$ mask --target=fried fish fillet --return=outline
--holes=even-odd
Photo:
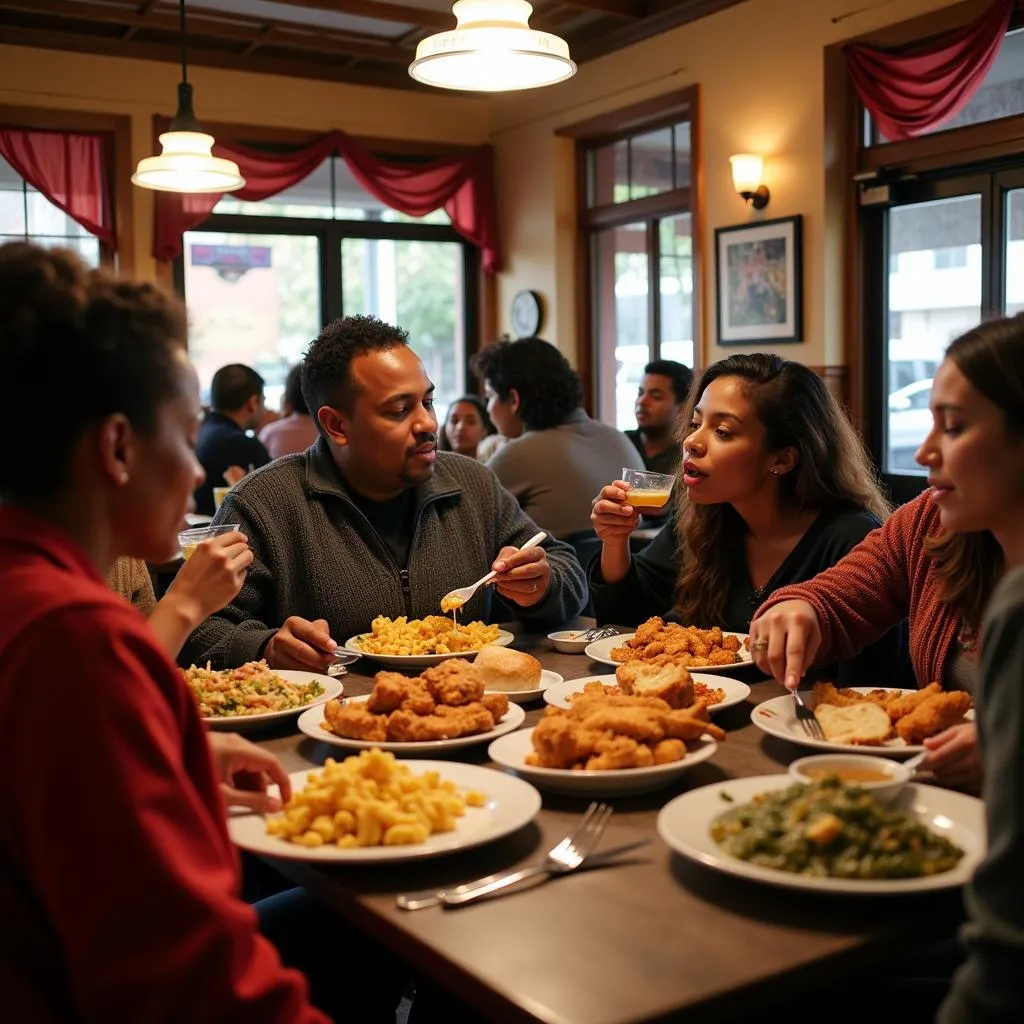
[[[352,702],[345,704],[337,700],[331,700],[324,704],[325,727],[338,736],[372,742],[384,742],[387,738],[387,716],[374,714],[369,711],[367,705],[361,702]]]
[[[652,664],[646,661],[636,661],[618,666],[615,675],[617,684],[624,695],[655,697],[665,701],[672,708],[688,707],[694,700],[694,685],[688,670],[679,663]]]
[[[826,739],[832,742],[860,745],[879,745],[891,736],[892,724],[886,711],[872,702],[862,701],[842,706],[827,703],[815,706],[814,713],[822,728]]]
[[[941,693],[942,689],[938,682],[932,682],[927,686],[913,693],[903,695],[898,699],[889,704],[886,709],[892,721],[896,723],[904,717],[910,714],[920,705],[929,699]]]
[[[478,670],[469,663],[460,659],[450,659],[423,671],[419,677],[437,703],[446,705],[457,706],[479,701],[484,693],[484,681]]]

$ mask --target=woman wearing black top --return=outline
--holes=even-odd
[[[746,633],[755,609],[774,589],[810,578],[836,562],[882,521],[889,512],[863,444],[820,378],[807,367],[770,354],[735,355],[706,368],[680,420],[684,459],[677,478],[676,516],[635,559],[629,552],[629,536],[640,518],[621,480],[604,487],[593,504],[592,521],[603,548],[590,567],[590,590],[597,621],[634,625],[655,614],[687,624]]]

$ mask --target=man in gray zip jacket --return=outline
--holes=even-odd
[[[441,596],[496,569],[495,587],[479,590],[464,609],[463,620],[501,621],[514,617],[540,624],[558,624],[578,614],[586,602],[586,578],[570,546],[548,538],[541,547],[522,552],[517,550],[538,528],[489,469],[472,459],[436,450],[437,421],[433,409],[433,386],[401,330],[371,317],[348,317],[328,325],[310,346],[303,369],[303,392],[322,435],[304,454],[285,457],[249,475],[226,496],[214,522],[240,524],[255,558],[236,601],[203,623],[184,645],[180,660],[225,669],[264,656],[273,667],[321,670],[331,663],[330,652],[349,637],[368,630],[373,617],[438,614]]]

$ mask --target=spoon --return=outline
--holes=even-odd
[[[496,577],[497,573],[492,570],[472,585],[456,589],[445,595],[442,599],[442,607],[446,604],[450,607],[446,610],[462,607],[470,600],[478,589]],[[540,544],[547,536],[546,531],[541,531],[524,543],[519,550],[527,550]]]

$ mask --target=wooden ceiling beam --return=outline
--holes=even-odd
[[[274,0],[291,7],[327,11],[335,13],[414,25],[429,26],[433,28],[454,28],[455,22],[454,16],[450,12],[441,12],[398,4],[373,0]]]
[[[348,70],[329,60],[312,62],[306,58],[297,57],[293,59],[259,54],[255,59],[239,53],[200,51],[189,61],[195,65],[304,78],[348,82],[353,84],[427,92],[435,91],[416,83],[404,70]],[[28,29],[0,21],[0,29],[5,44],[179,64],[180,52],[176,44],[149,43],[136,40],[126,43],[119,39],[94,37],[48,30]],[[173,111],[173,97],[168,97],[168,107]],[[321,52],[325,58],[331,55]]]
[[[565,5],[580,9],[604,14],[629,21],[635,21],[644,17],[637,0],[561,0]],[[684,5],[677,0],[678,7]]]
[[[410,51],[395,46],[391,41],[372,36],[363,36],[289,23],[249,21],[235,21],[226,17],[207,19],[198,13],[189,17],[189,55],[193,60],[203,51],[203,39],[227,40],[246,44],[240,52],[248,53],[260,46],[277,45],[303,51],[354,56],[394,63],[406,63],[410,58]],[[0,9],[66,16],[68,7],[78,9],[82,19],[94,22],[127,26],[133,35],[123,33],[119,40],[132,43],[135,34],[143,28],[164,31],[176,36],[178,32],[178,16],[157,11],[147,14],[132,13],[129,9],[120,14],[113,6],[71,2],[67,0],[3,0]],[[80,38],[90,38],[83,33]]]

